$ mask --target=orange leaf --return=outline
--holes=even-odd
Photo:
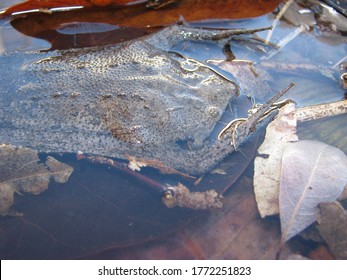
[[[156,9],[148,9],[144,6],[149,2],[145,0],[51,0],[30,0],[8,8],[0,15],[5,16],[9,16],[15,13],[25,13],[26,11],[41,10],[56,8],[81,6],[86,7],[101,7],[110,6],[114,7],[137,6],[139,10],[131,11],[121,11],[131,18],[127,22],[127,26],[137,27],[165,25],[175,23],[182,15],[186,21],[193,21],[197,20],[221,18],[226,19],[255,17],[265,14],[274,10],[281,0],[232,0],[228,1],[220,0],[211,1],[199,0],[176,0],[167,2],[171,5],[163,5]]]
[[[47,0],[28,0],[28,1],[15,5],[7,9],[3,14],[5,16],[23,12],[35,10],[40,9],[40,10],[56,8],[67,7],[81,6],[86,7],[90,7],[97,6],[95,7],[112,6],[121,6],[132,3],[147,2],[144,0],[103,0],[51,0],[53,1]]]

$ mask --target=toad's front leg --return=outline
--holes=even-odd
[[[235,119],[231,121],[222,129],[218,135],[218,140],[221,140],[228,131],[232,132],[231,133],[231,145],[237,150],[240,145],[246,140],[248,136],[252,134],[260,125],[273,116],[273,113],[283,106],[289,102],[294,102],[288,98],[279,102],[275,102],[286,93],[295,85],[292,82],[289,86],[274,96],[264,104],[260,105],[255,105],[249,112],[250,114],[248,118],[241,118]]]

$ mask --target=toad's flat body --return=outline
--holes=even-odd
[[[0,142],[30,147],[42,152],[77,152],[125,159],[130,156],[151,160],[158,160],[166,166],[194,175],[202,174],[214,166],[234,150],[229,139],[216,140],[210,137],[213,130],[230,102],[238,96],[238,91],[234,84],[217,74],[206,66],[167,51],[171,44],[173,29],[168,28],[140,40],[128,42],[122,45],[61,51],[5,54],[0,56],[1,87],[0,92]],[[159,49],[158,42],[170,37]]]

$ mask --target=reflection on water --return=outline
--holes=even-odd
[[[0,20],[0,53],[9,52],[19,50],[33,50],[46,49],[50,47],[50,44],[46,41],[24,35],[13,28],[8,20]],[[1,1],[0,6],[0,11],[11,6],[23,2],[20,0],[4,0],[6,1]]]
[[[2,9],[7,8],[11,6],[22,2],[21,0],[5,0],[1,2],[0,5],[0,9]]]
[[[0,217],[0,258],[75,258],[86,257],[106,250],[132,246],[174,234],[199,217],[204,219],[211,218],[208,212],[177,208],[168,209],[160,201],[162,193],[149,183],[112,167],[101,164],[93,164],[85,160],[77,161],[75,155],[67,154],[55,156],[62,161],[71,164],[75,170],[69,181],[62,185],[51,183],[48,191],[38,196],[26,196],[16,195],[13,207],[24,216],[18,217]],[[259,32],[254,40],[246,41],[239,37],[230,43],[230,50],[238,61],[228,70],[230,77],[237,80],[244,98],[237,101],[238,107],[232,101],[216,127],[217,132],[229,121],[231,108],[241,110],[241,105],[254,100],[244,96],[252,95],[255,102],[263,102],[279,90],[293,82],[297,85],[287,96],[296,101],[299,107],[314,104],[335,101],[344,98],[344,91],[339,82],[339,64],[346,60],[347,47],[345,37],[329,32],[313,23],[314,17],[312,12],[306,10],[300,14],[305,15],[304,24],[310,25],[308,31],[292,24],[292,13],[287,15],[287,21],[280,21],[272,32],[271,42],[283,46],[279,48],[265,46],[256,41],[260,38],[264,40],[269,36],[269,31]],[[71,45],[65,44],[69,38],[73,37],[73,46],[81,47],[98,44],[110,44],[108,40],[99,40],[100,36],[111,38],[119,29],[111,25],[82,23],[62,26],[49,36],[56,39],[49,42],[23,35],[14,29],[7,20],[0,21],[0,53],[19,51],[56,49]],[[206,174],[198,185],[194,185],[194,180],[182,178],[176,175],[163,176],[151,168],[144,168],[141,174],[163,185],[183,182],[193,190],[205,190],[213,187],[225,194],[248,165],[256,151],[257,135],[236,153],[226,160],[211,174]],[[343,115],[335,118],[308,123],[299,126],[299,138],[304,139],[317,139],[338,147],[347,153],[347,134],[343,128],[347,117]],[[211,67],[222,67],[220,63],[225,57],[224,43],[208,42],[204,43],[185,40],[175,43],[172,50],[204,62],[209,61]],[[254,19],[248,20],[194,23],[199,26],[233,28],[242,27],[253,28],[273,25],[275,15],[271,14]],[[250,184],[249,173],[240,179]],[[133,258],[126,249],[125,257]],[[1,2],[0,8],[8,6]],[[20,1],[5,1],[11,4]],[[214,141],[214,135],[208,141]],[[42,154],[42,160],[48,155]],[[184,144],[189,148],[189,142]]]

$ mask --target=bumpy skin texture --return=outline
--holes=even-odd
[[[145,159],[158,160],[168,166],[190,174],[199,175],[210,169],[234,150],[228,139],[221,141],[211,139],[210,135],[231,100],[237,96],[237,90],[234,85],[209,69],[179,56],[162,50],[150,43],[172,31],[167,29],[156,35],[140,40],[129,42],[119,46],[38,53],[18,53],[0,56],[1,87],[0,92],[0,143],[7,143],[34,148],[41,152],[80,152],[124,159],[129,155]]]

